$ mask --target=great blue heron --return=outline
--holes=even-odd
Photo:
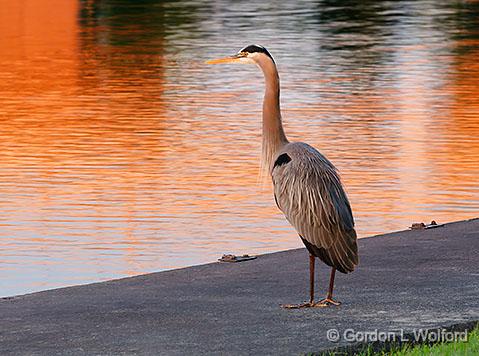
[[[256,45],[249,45],[233,56],[209,61],[206,63],[214,64],[235,62],[257,64],[264,73],[266,87],[263,104],[262,143],[262,169],[271,175],[274,188],[274,197],[278,207],[297,231],[310,254],[310,299],[308,303],[282,305],[287,308],[320,307],[341,304],[333,299],[334,278],[336,270],[345,273],[352,272],[358,263],[357,240],[351,208],[336,169],[331,162],[312,146],[299,142],[289,142],[283,130],[280,107],[280,84],[278,72],[274,59],[264,47]],[[314,278],[315,256],[332,267],[327,297],[319,302],[314,302]]]

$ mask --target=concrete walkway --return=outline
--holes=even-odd
[[[416,328],[429,328],[462,324],[479,320],[479,218],[422,231],[404,231],[359,240],[361,261],[358,270],[349,275],[337,274],[336,297],[344,303],[340,307],[321,309],[283,310],[278,304],[299,302],[307,299],[308,261],[305,249],[294,250],[259,256],[256,260],[239,263],[215,263],[95,284],[60,289],[0,300],[0,355],[7,355],[175,355],[220,354],[290,355],[321,351],[332,347],[350,345],[341,335],[348,329],[359,331],[391,331],[403,328],[406,333]],[[322,286],[320,297],[324,294],[329,270],[321,263],[319,280]],[[327,340],[327,329],[337,329],[342,339],[337,344]]]

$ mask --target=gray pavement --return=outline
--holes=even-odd
[[[278,304],[299,302],[307,299],[308,263],[306,250],[299,249],[258,256],[256,260],[238,263],[215,263],[82,286],[58,289],[0,300],[0,355],[175,355],[220,354],[290,355],[318,352],[332,347],[352,345],[343,338],[346,329],[362,332],[378,330],[386,332],[401,329],[407,334],[417,328],[458,327],[470,326],[479,319],[479,218],[428,230],[398,232],[359,240],[360,264],[354,273],[347,275],[337,274],[336,298],[344,303],[340,306],[322,309],[282,310]],[[329,270],[321,263],[319,267],[320,297],[325,292]],[[337,329],[341,337],[338,343],[327,341],[327,329]]]

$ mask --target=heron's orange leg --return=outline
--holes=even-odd
[[[315,256],[311,254],[310,254],[309,258],[310,258],[309,262],[310,262],[310,299],[309,303],[312,304],[313,304],[314,298],[314,287],[315,267]]]
[[[311,254],[310,254],[309,258],[310,276],[310,301],[305,303],[299,304],[284,304],[280,306],[287,309],[296,309],[308,307],[313,307],[315,306],[314,299],[314,286],[315,264],[315,256]]]
[[[313,306],[318,307],[323,307],[332,306],[330,305],[339,306],[341,303],[339,301],[335,301],[333,298],[333,292],[335,275],[336,269],[333,267],[331,271],[329,286],[327,297],[318,302]]]

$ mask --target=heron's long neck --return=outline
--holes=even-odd
[[[262,142],[262,156],[261,163],[263,174],[269,174],[274,157],[278,150],[282,148],[288,141],[284,132],[282,124],[280,105],[280,85],[279,76],[275,64],[268,58],[259,62],[265,78],[265,92],[263,104]]]

